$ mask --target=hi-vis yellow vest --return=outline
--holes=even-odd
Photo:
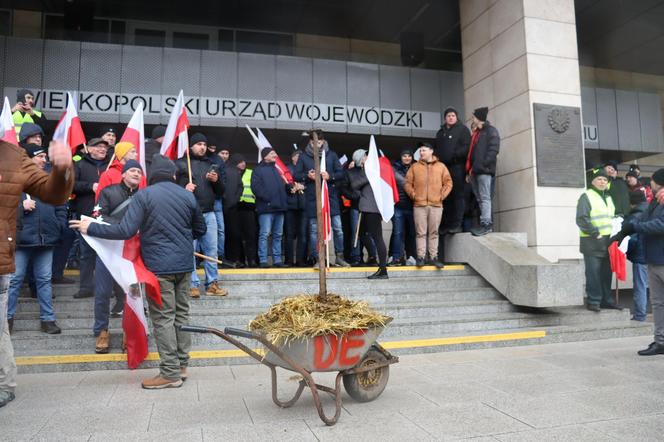
[[[591,203],[590,217],[592,225],[596,227],[599,231],[601,236],[607,236],[611,234],[612,230],[612,220],[615,215],[615,207],[610,196],[606,196],[606,201],[595,191],[589,188],[585,193]],[[587,237],[591,236],[580,231],[580,237]]]
[[[242,202],[251,203],[255,203],[255,197],[251,189],[251,185],[252,169],[246,169],[242,177],[243,188],[243,192],[240,201]]]
[[[19,111],[15,111],[12,116],[18,140],[21,128],[24,123],[35,123],[31,115],[27,113],[23,114]],[[41,118],[42,114],[41,112],[33,109],[34,114],[39,118]]]

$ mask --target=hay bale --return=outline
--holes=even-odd
[[[281,344],[297,338],[310,338],[315,336],[331,334],[342,335],[357,329],[366,329],[379,326],[385,326],[392,318],[374,311],[365,301],[353,301],[338,295],[330,294],[324,297],[303,294],[286,298],[270,307],[268,311],[257,316],[249,325],[250,330],[263,332],[269,340],[276,344]]]

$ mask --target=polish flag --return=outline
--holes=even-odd
[[[148,354],[148,329],[140,283],[144,283],[147,294],[157,305],[162,306],[160,289],[157,277],[146,268],[143,262],[140,251],[140,241],[138,235],[123,241],[97,238],[86,235],[82,235],[85,240],[95,251],[117,283],[126,294],[126,299],[122,324],[127,343],[127,361],[129,369],[135,369],[141,364]],[[94,222],[101,222],[90,218]]]
[[[379,210],[384,222],[389,222],[394,213],[394,204],[399,201],[398,192],[393,170],[389,161],[385,156],[379,157],[378,151],[373,134],[370,139],[370,145],[367,159],[364,166],[365,172],[370,184]]]
[[[189,146],[188,134],[187,132],[190,126],[186,112],[186,108],[184,104],[183,92],[181,89],[178,96],[172,111],[160,151],[160,153],[174,161],[184,156]]]
[[[14,125],[12,116],[11,107],[9,101],[7,97],[5,97],[3,106],[2,111],[0,114],[0,140],[5,141],[12,144],[17,145],[17,136]]]
[[[626,236],[620,244],[616,241],[611,243],[608,249],[611,271],[616,274],[616,279],[622,281],[626,281],[626,253],[627,253],[630,236]]]
[[[326,243],[330,241],[332,237],[331,230],[331,217],[328,186],[327,181],[321,178],[321,193],[322,215],[323,235],[323,239]],[[326,171],[326,153],[324,149],[322,152],[320,170],[321,174]]]
[[[73,154],[75,153],[78,146],[86,143],[86,139],[82,129],[81,124],[72,95],[68,91],[68,97],[66,110],[59,121],[54,131],[53,139],[61,142],[70,148]]]
[[[120,140],[122,142],[129,142],[136,146],[137,152],[137,159],[144,171],[146,171],[145,154],[144,118],[143,103],[140,101],[138,106],[128,124]]]
[[[270,143],[259,128],[256,128],[257,134],[255,134],[249,126],[245,124],[245,126],[251,135],[254,142],[257,148],[258,152],[258,160],[259,164],[262,160],[261,155],[261,150],[266,147],[273,148]],[[292,184],[294,181],[293,177],[288,168],[278,156],[277,157],[275,167],[286,184]]]

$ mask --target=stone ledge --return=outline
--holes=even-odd
[[[445,242],[445,255],[447,261],[468,263],[495,288],[514,305],[543,308],[583,305],[583,290],[584,277],[582,261],[568,260],[553,264],[528,247],[525,233],[494,233],[481,237],[474,237],[467,233],[448,236]]]

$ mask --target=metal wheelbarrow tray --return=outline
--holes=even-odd
[[[270,368],[272,383],[272,398],[275,404],[285,409],[295,404],[306,386],[310,388],[320,419],[327,425],[334,425],[340,417],[342,401],[341,396],[341,380],[347,393],[358,402],[369,402],[380,396],[387,384],[389,377],[389,365],[398,362],[398,358],[392,355],[375,341],[385,327],[355,330],[340,336],[331,334],[307,338],[295,339],[281,345],[274,345],[262,333],[227,327],[223,331],[211,327],[189,326],[180,326],[181,331],[214,334],[240,349],[256,360]],[[289,400],[283,401],[278,398],[276,367],[296,372],[302,376],[294,396]],[[333,388],[318,384],[313,380],[312,372],[332,372],[338,371]],[[331,419],[324,412],[320,397],[319,390],[328,393],[335,399],[335,414]],[[265,355],[260,354],[242,343],[235,337],[240,337],[255,340],[265,347]]]

